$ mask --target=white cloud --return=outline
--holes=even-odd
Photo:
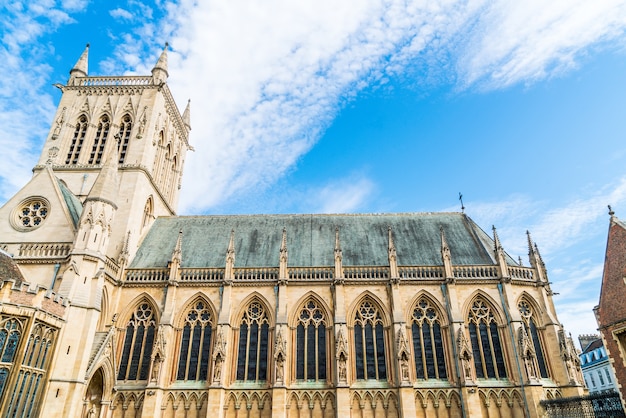
[[[133,19],[133,14],[126,10],[121,8],[117,8],[112,10],[108,13],[114,18],[123,20],[132,21]]]
[[[374,189],[374,184],[370,179],[366,178],[351,177],[336,181],[318,190],[311,190],[307,193],[306,202],[308,207],[312,208],[312,213],[348,213],[356,211],[363,206]]]

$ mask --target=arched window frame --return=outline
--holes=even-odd
[[[293,325],[293,357],[295,361],[293,368],[293,375],[297,381],[315,381],[326,382],[330,374],[330,361],[329,357],[330,349],[330,331],[332,327],[332,322],[325,307],[317,298],[310,296],[299,305]]]
[[[198,297],[186,307],[180,321],[180,326],[178,330],[180,344],[179,347],[178,357],[176,361],[175,379],[179,381],[205,381],[210,380],[211,356],[216,323],[214,310],[210,303],[204,298]]]
[[[66,164],[70,164],[74,165],[78,163],[80,155],[84,142],[88,125],[88,119],[86,115],[82,114],[77,119],[77,120],[74,132],[67,156],[66,160]]]
[[[122,381],[143,381],[147,380],[152,352],[156,338],[156,330],[158,322],[156,314],[157,311],[151,303],[147,300],[142,300],[134,308],[127,322],[123,334],[120,339],[121,344],[120,353],[120,362],[118,373],[117,380]]]
[[[246,304],[246,309],[242,312],[239,322],[239,328],[235,330],[237,342],[235,346],[237,359],[234,378],[238,381],[248,381],[265,382],[269,377],[270,354],[271,356],[270,343],[271,339],[270,332],[270,317],[268,308],[259,298],[254,298]]]
[[[387,338],[387,328],[384,320],[385,316],[381,306],[371,296],[365,296],[358,304],[354,312],[352,329],[354,356],[354,375],[357,380],[381,380],[385,381],[388,379]]]
[[[144,213],[142,222],[141,229],[142,230],[148,226],[154,217],[153,212],[154,214],[154,208],[153,197],[149,196],[144,207]]]
[[[109,133],[111,124],[111,118],[106,114],[101,116],[97,126],[97,129],[89,159],[87,164],[101,164]]]
[[[507,375],[504,352],[500,330],[499,322],[494,313],[495,309],[484,297],[480,296],[475,298],[470,306],[467,318],[475,369],[477,378],[482,379],[492,378],[499,379],[506,379]]]
[[[549,378],[550,376],[548,366],[543,348],[541,336],[541,332],[538,326],[538,314],[532,302],[524,297],[518,302],[518,307],[526,333],[531,340],[535,354],[535,360],[541,378]]]
[[[132,119],[129,114],[125,114],[122,118],[120,124],[120,129],[118,135],[119,139],[118,148],[118,153],[119,157],[118,162],[120,164],[124,164],[125,160],[128,150],[132,128]]]
[[[443,330],[444,326],[443,317],[440,309],[431,299],[424,295],[421,295],[413,307],[410,320],[412,343],[415,365],[415,371],[417,379],[429,380],[430,379],[447,379],[448,374],[447,369],[447,364],[445,352],[446,340],[445,334]]]

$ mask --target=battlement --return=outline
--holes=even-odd
[[[26,306],[43,310],[45,312],[61,318],[65,315],[65,311],[68,306],[68,301],[64,298],[51,290],[39,285],[22,282],[21,283],[11,279],[7,279],[2,281],[0,285],[0,303],[22,306]]]

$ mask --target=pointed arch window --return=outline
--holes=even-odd
[[[92,148],[88,164],[100,164],[102,159],[109,131],[110,125],[110,121],[108,115],[103,115],[100,120],[97,127],[97,131]]]
[[[56,329],[42,323],[36,322],[27,342],[22,361],[15,384],[13,392],[8,402],[7,410],[7,416],[30,417],[35,411],[43,386],[43,379],[51,357],[53,347],[57,333]]]
[[[126,327],[118,376],[118,380],[147,380],[151,356],[154,344],[156,323],[153,308],[147,303],[143,301],[137,308],[128,322]]]
[[[501,379],[506,378],[506,370],[498,324],[497,323],[492,308],[486,301],[481,298],[477,298],[473,303],[468,316],[470,337],[477,378],[492,378]]]
[[[430,301],[426,298],[422,296],[417,303],[412,313],[412,327],[413,350],[415,357],[415,363],[416,377],[419,379],[446,379],[447,375],[444,351],[444,344],[442,336],[440,315]]]
[[[206,301],[199,300],[193,304],[192,308],[188,311],[182,331],[177,374],[177,380],[207,380],[209,366],[212,337],[214,323],[212,314]]]
[[[127,114],[122,117],[122,120],[120,126],[120,130],[118,134],[118,150],[119,158],[118,163],[122,165],[125,161],[125,159],[128,149],[132,127],[132,121],[131,116]]]
[[[530,304],[525,300],[523,300],[517,305],[521,315],[526,333],[531,339],[535,353],[535,357],[541,378],[549,378],[548,369],[546,363],[538,329],[536,323],[536,315]]]
[[[240,324],[237,360],[236,379],[244,381],[265,381],[267,377],[269,330],[269,320],[266,309],[259,301],[253,301],[248,306],[244,313]]]
[[[144,213],[142,225],[141,227],[142,229],[148,226],[150,222],[153,218],[153,200],[151,196],[147,199],[144,209]]]
[[[296,329],[296,379],[301,380],[326,380],[327,372],[327,333],[326,324],[327,320],[322,309],[317,301],[311,299],[305,303],[300,312]]]
[[[66,164],[77,164],[84,141],[87,129],[88,123],[86,116],[81,115],[77,121],[74,133],[68,154],[66,160]]]
[[[354,326],[355,370],[357,379],[374,379],[383,380],[387,378],[387,369],[385,352],[386,350],[385,334],[381,311],[379,307],[371,300],[366,298],[360,305],[356,312]]]
[[[2,317],[3,322],[0,327],[0,400],[4,392],[8,377],[13,367],[14,358],[22,335],[22,324],[15,318]]]

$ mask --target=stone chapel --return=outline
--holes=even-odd
[[[191,127],[189,103],[181,114],[168,87],[167,46],[148,76],[89,76],[87,46],[61,88],[62,96],[31,180],[0,208],[0,416],[114,418],[165,417],[205,418],[334,417],[542,417],[541,400],[583,394],[584,387],[575,346],[558,320],[545,267],[536,244],[528,234],[528,263],[512,259],[502,247],[495,227],[488,234],[463,213],[442,213],[178,216],[176,212]]]

